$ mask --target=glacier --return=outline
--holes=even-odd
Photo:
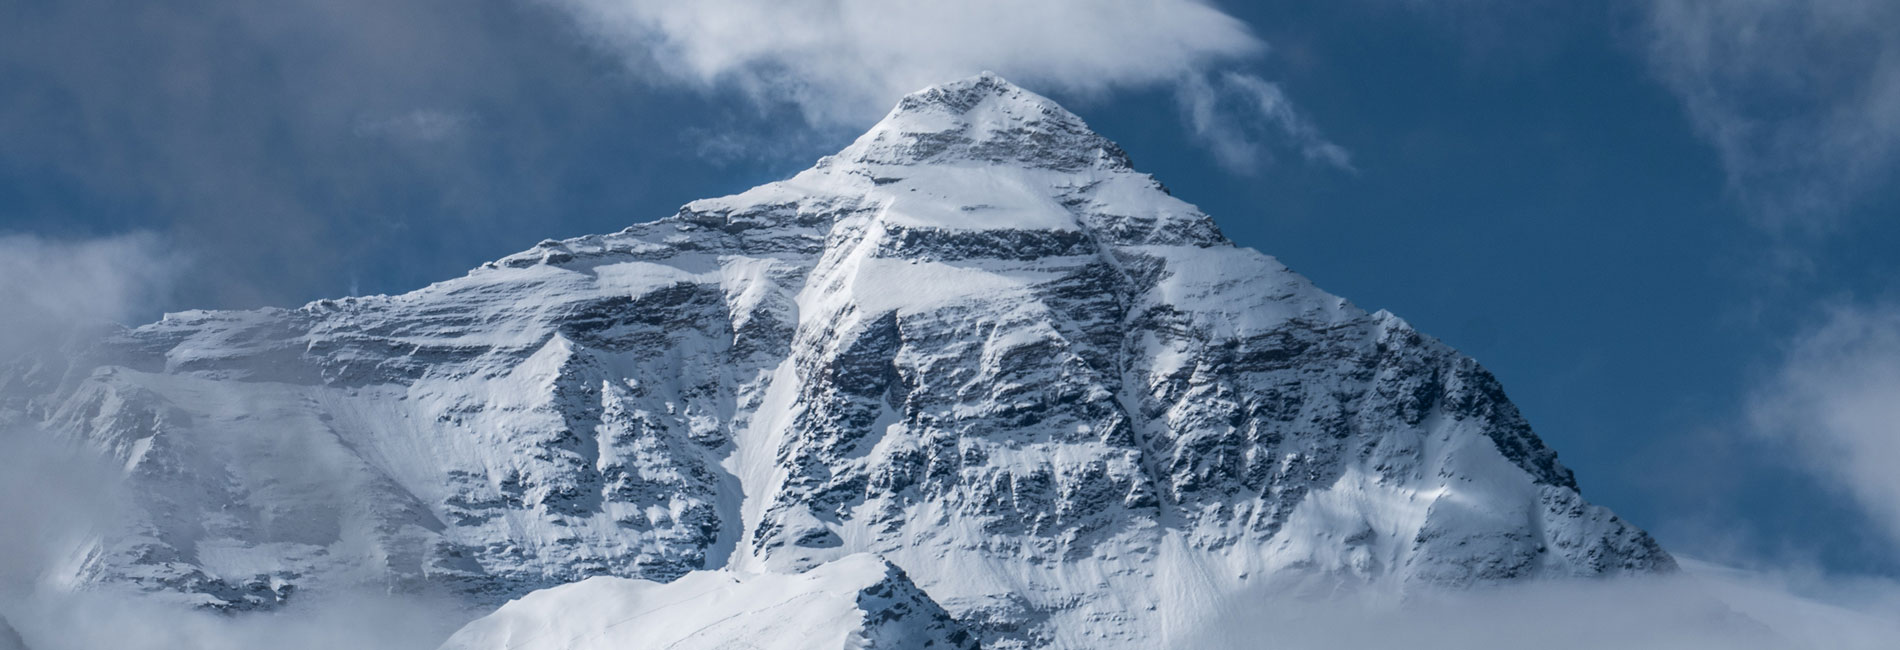
[[[1581,497],[1576,481],[1479,364],[1385,311],[1367,312],[1222,234],[1213,220],[1134,167],[1124,151],[1054,102],[987,74],[914,92],[853,144],[796,175],[610,234],[549,241],[408,294],[320,300],[294,309],[183,312],[12,362],[0,376],[0,422],[24,423],[109,457],[132,489],[139,515],[81,545],[58,570],[72,586],[135,590],[205,608],[235,611],[281,608],[303,590],[371,589],[452,595],[513,620],[562,615],[588,589],[633,603],[721,580],[743,587],[816,571],[827,617],[854,615],[846,587],[897,582],[928,597],[907,607],[948,613],[915,629],[965,631],[985,647],[1134,648],[1177,641],[1243,589],[1409,588],[1674,571],[1675,561],[1645,532]]]

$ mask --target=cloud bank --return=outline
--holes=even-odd
[[[83,592],[41,596],[10,611],[20,635],[31,650],[173,650],[187,648],[199,650],[330,650],[341,648],[368,650],[427,650],[438,645],[473,615],[446,603],[409,596],[363,593],[308,598],[279,612],[226,616],[125,595]]]
[[[656,0],[546,0],[568,10],[594,38],[658,80],[709,91],[735,89],[761,105],[792,104],[814,126],[861,126],[884,112],[900,95],[989,69],[1033,88],[1099,97],[1118,89],[1172,87],[1184,105],[1192,132],[1229,168],[1246,172],[1268,157],[1269,144],[1289,146],[1310,161],[1346,167],[1345,150],[1325,140],[1316,127],[1297,115],[1276,84],[1230,68],[1265,54],[1267,47],[1244,23],[1199,0],[1062,0],[1027,3],[1002,0],[955,2],[893,2],[874,0],[713,0],[685,3]],[[1269,143],[1257,134],[1271,130],[1281,142]]]
[[[1191,646],[1228,650],[1268,647],[1286,650],[1344,650],[1364,648],[1405,648],[1409,650],[1480,650],[1524,648],[1551,650],[1596,650],[1604,648],[1667,648],[1679,650],[1871,650],[1888,647],[1900,634],[1900,625],[1887,615],[1900,597],[1900,583],[1840,579],[1801,580],[1790,574],[1747,572],[1687,561],[1686,575],[1585,581],[1549,581],[1452,592],[1420,592],[1397,604],[1384,595],[1345,594],[1331,598],[1295,599],[1279,594],[1258,594],[1211,621]]]
[[[1838,215],[1870,191],[1890,181],[1900,159],[1900,27],[1900,4],[1885,0],[1660,0],[1645,4],[1647,15],[1644,43],[1655,74],[1679,98],[1695,130],[1714,147],[1727,174],[1729,190],[1769,226],[1779,229],[1826,231]]]

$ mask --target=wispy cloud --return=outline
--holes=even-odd
[[[1794,338],[1778,370],[1755,390],[1749,418],[1757,432],[1794,450],[1797,456],[1818,478],[1850,494],[1868,515],[1900,543],[1900,474],[1893,469],[1900,466],[1900,305],[1836,305],[1825,309],[1821,322]]]
[[[1265,143],[1272,138],[1282,138],[1307,161],[1349,171],[1353,170],[1349,152],[1326,139],[1312,123],[1299,113],[1278,85],[1251,75],[1228,72],[1211,77],[1192,75],[1182,85],[1177,94],[1187,125],[1198,140],[1207,147],[1222,165],[1238,173],[1250,173],[1271,158],[1270,149]]]
[[[358,119],[355,131],[359,136],[389,138],[398,140],[428,142],[440,141],[460,136],[471,127],[474,120],[469,114],[435,109],[416,109],[389,116]]]
[[[714,0],[684,3],[655,0],[549,0],[571,11],[588,32],[658,81],[707,90],[737,90],[762,105],[794,104],[814,126],[861,125],[884,112],[899,95],[989,69],[1035,88],[1097,97],[1123,88],[1172,87],[1186,106],[1192,132],[1228,167],[1244,171],[1267,159],[1268,135],[1281,138],[1310,161],[1345,167],[1346,151],[1324,139],[1273,83],[1232,69],[1264,55],[1268,47],[1243,22],[1199,0],[1067,0],[1027,3],[999,0],[960,2],[883,2],[867,0]]]
[[[1885,0],[1661,0],[1644,4],[1647,16],[1644,43],[1655,74],[1679,98],[1696,131],[1713,146],[1727,172],[1729,190],[1767,225],[1778,230],[1825,231],[1872,188],[1888,183],[1900,159],[1900,24],[1900,4]]]
[[[158,237],[145,232],[95,239],[59,240],[27,235],[0,235],[0,310],[0,361],[35,347],[45,345],[73,329],[90,323],[125,322],[162,303],[184,261],[169,251]]]

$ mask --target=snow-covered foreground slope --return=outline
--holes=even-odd
[[[492,614],[467,625],[444,644],[443,650],[630,650],[666,648],[680,650],[747,648],[759,650],[959,650],[976,648],[976,639],[911,583],[901,571],[872,555],[852,555],[799,574],[736,575],[726,571],[695,571],[669,583],[602,576],[540,591],[506,604]]]
[[[866,551],[888,559],[988,646],[1137,647],[1167,641],[1241,589],[1322,589],[1341,583],[1390,588],[1671,570],[1673,562],[1646,534],[1582,499],[1572,478],[1479,365],[1384,312],[1366,313],[1257,252],[1232,245],[1206,216],[1133,168],[1120,149],[1052,102],[987,75],[915,93],[848,149],[787,180],[683,207],[677,215],[607,235],[552,241],[410,294],[320,301],[294,310],[184,313],[106,338],[81,359],[25,363],[0,377],[0,397],[15,413],[121,461],[147,515],[74,556],[70,574],[86,583],[130,585],[219,608],[273,607],[305,589],[445,590],[485,605],[597,575],[670,582],[699,569],[791,573]]]

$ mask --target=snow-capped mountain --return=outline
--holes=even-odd
[[[1133,647],[1167,641],[1241,589],[1366,584],[1384,588],[1671,570],[1675,564],[1645,533],[1588,502],[1483,367],[1385,312],[1368,313],[1317,288],[1270,257],[1228,242],[1208,216],[1176,198],[1071,112],[989,74],[913,93],[854,144],[790,179],[682,207],[676,215],[606,235],[551,241],[409,294],[319,301],[293,310],[188,312],[105,337],[77,361],[22,362],[0,382],[0,396],[18,415],[121,460],[143,516],[76,555],[70,573],[86,583],[130,585],[219,608],[272,607],[302,590],[354,587],[449,591],[486,605],[595,576],[695,581],[675,587],[593,580],[511,605],[526,613],[590,590],[624,590],[632,600],[700,589],[711,574],[741,585],[847,561],[823,592],[862,577],[863,552],[883,558],[987,647]]]

